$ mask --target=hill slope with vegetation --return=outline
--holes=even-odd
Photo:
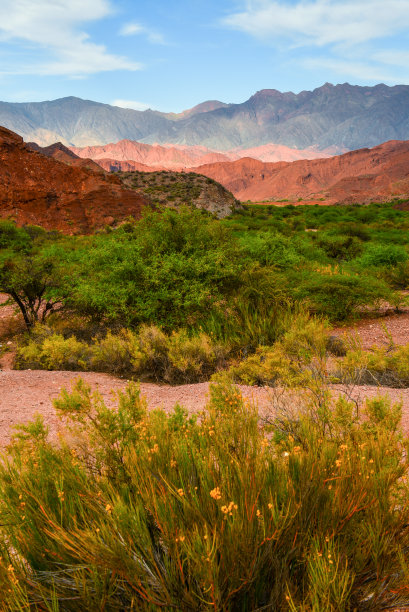
[[[144,172],[138,171],[117,173],[123,185],[128,189],[134,189],[148,197],[155,206],[176,207],[187,205],[215,214],[219,218],[226,217],[242,206],[227,189],[211,178],[192,172],[175,172],[163,170],[155,172]]]

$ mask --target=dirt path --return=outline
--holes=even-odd
[[[37,371],[25,370],[21,371],[0,371],[0,446],[9,440],[11,426],[28,421],[37,413],[42,415],[52,434],[59,430],[59,422],[51,401],[58,396],[63,388],[70,389],[73,382],[81,376],[94,390],[98,390],[108,405],[115,405],[116,393],[126,387],[127,381],[104,374],[90,373]],[[170,386],[141,383],[141,392],[147,399],[149,409],[160,407],[168,411],[178,403],[193,413],[201,411],[204,407],[208,398],[209,384],[205,383],[176,386]],[[373,397],[380,393],[390,396],[393,401],[403,401],[404,414],[402,425],[409,434],[409,389],[378,388],[371,386],[356,386],[353,391],[353,396],[361,405],[366,397]],[[288,402],[297,402],[298,399],[281,396],[279,391],[267,388],[239,386],[245,397],[257,403],[261,413],[266,414],[272,411],[280,397]],[[343,393],[344,389],[339,386],[334,386],[335,395]]]
[[[356,336],[360,341],[364,349],[369,349],[374,346],[383,347],[389,346],[391,339],[394,344],[399,345],[409,344],[409,311],[405,311],[401,313],[388,313],[383,316],[374,318],[364,318],[351,325],[343,327],[338,327],[332,330],[332,334],[340,336],[349,335]]]

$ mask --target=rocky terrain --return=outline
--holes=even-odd
[[[230,192],[217,182],[210,178],[190,172],[152,171],[148,173],[135,171],[118,174],[119,178],[127,189],[134,189],[148,197],[155,206],[177,207],[184,204],[205,210],[215,215],[219,218],[224,218],[233,212],[240,204]]]
[[[247,157],[238,161],[212,164],[197,167],[195,171],[217,180],[233,193],[238,199],[256,201],[285,199],[290,201],[305,200],[322,200],[326,203],[363,203],[371,201],[386,200],[409,197],[409,141],[390,141],[370,149],[361,149],[327,159],[303,160],[290,163],[265,163]]]
[[[237,160],[244,157],[249,157],[267,162],[288,161],[294,161],[300,159],[312,159],[329,157],[338,152],[330,148],[323,151],[312,148],[302,150],[298,149],[292,149],[283,145],[276,145],[271,143],[248,149],[237,149],[221,152],[211,150],[201,146],[173,145],[150,145],[124,139],[118,142],[100,146],[79,147],[63,148],[82,158],[94,160],[103,168],[108,171],[124,170],[122,171],[141,170],[149,171],[153,169],[162,170],[162,169],[179,170],[196,167],[205,164]],[[52,147],[41,149],[45,152]],[[57,143],[62,147],[61,143]]]
[[[104,169],[100,165],[96,163],[91,159],[78,156],[60,142],[55,143],[46,147],[41,147],[34,142],[30,142],[26,145],[31,149],[40,153],[46,156],[65,163],[69,165],[92,170],[95,172],[100,172]]]
[[[227,105],[218,101],[204,103],[178,114],[163,113],[151,110],[137,111],[72,97],[52,101],[31,103],[0,103],[0,124],[45,147],[59,140],[64,144],[80,147],[103,144],[129,139],[147,143],[166,143],[204,146],[217,151],[227,151],[238,147],[242,149],[273,143],[296,149],[315,147],[320,151],[332,146],[338,152],[377,145],[388,140],[409,139],[409,86],[401,85],[391,87],[381,84],[371,87],[353,86],[347,83],[334,86],[328,83],[312,91],[303,91],[297,94],[269,89],[259,91],[243,103]]]
[[[150,205],[149,200],[133,190],[124,189],[117,176],[87,168],[82,159],[79,167],[54,159],[34,150],[24,143],[20,136],[0,126],[0,217],[14,219],[19,225],[30,224],[40,225],[47,229],[57,229],[67,233],[78,231],[85,233],[106,225],[111,225],[130,216],[139,217],[143,206]]]
[[[26,224],[40,225],[47,229],[57,229],[67,233],[81,232],[86,233],[107,225],[114,225],[131,216],[139,218],[143,206],[188,204],[210,211],[221,217],[228,215],[238,204],[231,193],[211,179],[193,174],[161,172],[150,175],[137,173],[124,175],[108,174],[92,160],[79,158],[60,142],[44,149],[32,143],[25,144],[20,136],[4,128],[0,128],[0,217],[14,219],[19,225]]]

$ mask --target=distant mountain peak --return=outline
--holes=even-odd
[[[66,145],[79,147],[104,145],[127,139],[149,144],[155,143],[206,147],[218,151],[225,151],[237,148],[251,148],[271,143],[295,149],[307,149],[313,147],[320,151],[332,147],[350,150],[374,146],[388,140],[409,140],[409,85],[389,86],[380,83],[375,87],[326,83],[312,91],[292,92],[281,92],[276,89],[261,89],[246,101],[238,104],[227,104],[218,100],[209,100],[177,114],[150,110],[138,111],[85,100],[72,96],[48,102],[15,104],[0,102],[0,123],[23,136],[27,140],[34,141],[44,147],[58,141]]]

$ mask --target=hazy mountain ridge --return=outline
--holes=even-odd
[[[315,146],[319,150],[334,146],[344,150],[375,146],[387,140],[409,140],[409,86],[401,85],[391,87],[381,84],[374,87],[353,86],[346,83],[341,85],[326,84],[312,91],[303,91],[297,94],[269,89],[259,91],[244,103],[226,105],[217,101],[209,101],[177,115],[150,110],[139,111],[117,107],[72,97],[46,102],[30,103],[0,103],[0,123],[29,140],[45,146],[60,140],[63,144],[77,147],[108,144],[128,139],[146,143],[200,145],[219,151],[241,148],[249,148],[271,143],[302,149]]]

